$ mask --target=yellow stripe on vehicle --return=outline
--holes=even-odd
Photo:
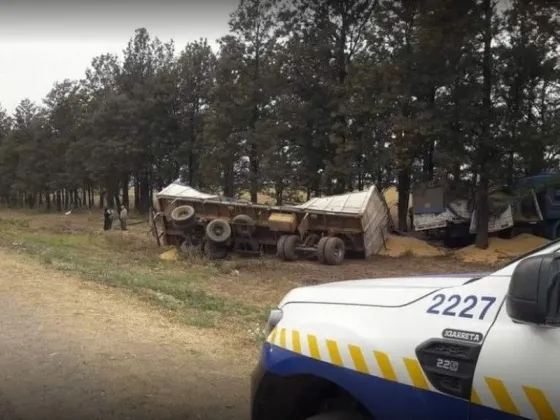
[[[268,341],[272,343],[275,343],[276,338],[277,334],[277,330],[276,328],[270,333]]]
[[[519,415],[519,411],[516,406],[505,386],[501,380],[495,378],[485,377],[485,380],[490,390],[500,409],[501,410],[514,415]]]
[[[282,348],[286,348],[286,329],[282,328],[280,331],[280,335],[279,344]]]
[[[374,355],[384,378],[396,382],[397,378],[395,372],[387,354],[379,351],[373,351]]]
[[[333,340],[328,339],[327,338],[326,343],[330,358],[333,364],[337,366],[342,367],[344,366],[343,363],[337,343]]]
[[[471,402],[481,405],[481,401],[479,396],[475,388],[473,386],[471,393]]]
[[[546,396],[542,390],[526,386],[523,386],[523,390],[527,398],[533,407],[538,416],[539,420],[559,420],[556,414],[550,405]]]
[[[293,351],[300,354],[302,353],[301,348],[300,334],[299,331],[293,330],[292,333],[292,343]]]
[[[312,335],[308,335],[307,338],[308,338],[308,342],[310,354],[311,357],[318,360],[321,360],[320,355],[318,343],[316,336]]]
[[[410,377],[414,386],[421,389],[428,390],[430,389],[426,378],[425,377],[421,367],[417,360],[408,358],[404,358],[404,363]]]
[[[357,371],[363,373],[368,374],[370,373],[362,351],[360,347],[353,345],[348,345],[349,352],[354,364]]]

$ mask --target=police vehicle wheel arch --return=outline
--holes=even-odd
[[[367,414],[362,402],[358,400],[342,386],[326,378],[310,374],[296,374],[284,377],[277,376],[273,374],[266,374],[255,391],[255,401],[259,401],[262,396],[266,396],[266,405],[253,404],[251,420],[287,419],[295,417],[299,419],[312,420],[373,420],[372,416]],[[332,417],[344,413],[345,417]],[[330,407],[330,411],[324,411],[325,407]],[[282,392],[275,392],[282,389]],[[283,408],[279,412],[279,407]]]

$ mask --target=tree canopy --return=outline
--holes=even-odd
[[[560,98],[558,41],[560,37],[560,18],[556,4],[543,0],[512,0],[506,4],[493,0],[341,0],[313,1],[241,0],[230,21],[230,32],[219,39],[219,50],[213,51],[205,38],[189,43],[179,52],[174,41],[163,42],[143,28],[137,29],[120,57],[109,54],[94,57],[82,80],[58,81],[40,105],[24,98],[12,116],[0,108],[0,200],[3,205],[62,209],[91,205],[94,194],[101,194],[103,205],[129,205],[129,188],[134,188],[134,207],[147,212],[154,191],[180,177],[195,187],[232,196],[247,190],[254,202],[261,191],[274,191],[277,204],[297,199],[303,190],[308,197],[350,191],[374,184],[381,188],[396,183],[399,189],[400,225],[405,228],[409,189],[417,182],[466,182],[478,190],[479,226],[487,226],[487,193],[492,184],[511,184],[516,177],[556,170],[559,164]]]

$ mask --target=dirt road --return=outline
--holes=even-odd
[[[28,257],[0,249],[0,418],[5,420],[146,419],[190,419],[197,420],[248,419],[249,373],[254,359],[248,351],[232,349],[231,343],[214,332],[172,324],[161,315],[125,292],[100,286],[62,275],[59,271],[49,270]]]

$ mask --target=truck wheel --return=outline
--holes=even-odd
[[[337,237],[329,237],[325,245],[324,255],[327,265],[339,265],[343,262],[345,255],[345,246],[343,240]]]
[[[231,237],[232,231],[231,227],[227,221],[220,219],[213,219],[206,227],[206,234],[208,238],[212,241],[216,243],[222,243],[226,241]]]
[[[286,239],[289,235],[281,235],[277,242],[277,251],[276,253],[277,257],[282,258],[280,259],[285,259],[284,254],[284,243]]]
[[[195,213],[195,209],[191,206],[187,205],[183,205],[175,208],[171,213],[171,220],[175,223],[179,225],[185,225],[190,220],[191,220]]]
[[[232,220],[236,234],[246,237],[251,236],[255,232],[256,228],[256,223],[254,219],[247,215],[242,214],[234,217]]]
[[[319,262],[323,264],[327,264],[327,262],[325,256],[325,248],[327,241],[331,238],[327,236],[323,236],[319,241],[317,245],[317,257]]]
[[[334,412],[326,413],[315,415],[306,419],[307,420],[367,420],[363,416],[354,413],[348,412],[338,411]]]
[[[301,241],[300,237],[297,235],[289,235],[284,241],[283,245],[283,249],[284,259],[287,261],[294,261],[298,259],[297,250],[296,252],[296,247],[300,245]]]

